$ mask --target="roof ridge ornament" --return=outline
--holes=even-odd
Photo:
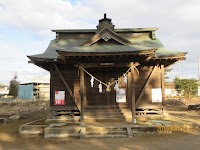
[[[102,29],[106,27],[113,31],[114,31],[114,27],[116,26],[112,24],[112,21],[109,17],[108,19],[106,13],[104,13],[104,18],[99,20],[99,24],[97,26],[97,32],[101,31]]]
[[[106,13],[104,13],[104,20],[106,17]]]

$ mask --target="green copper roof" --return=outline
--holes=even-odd
[[[36,61],[51,60],[64,59],[65,56],[73,56],[69,59],[73,59],[75,55],[76,56],[89,56],[91,55],[96,56],[100,56],[105,54],[113,56],[114,55],[137,55],[144,54],[150,56],[147,58],[141,58],[141,61],[146,61],[147,63],[151,61],[156,63],[155,59],[161,59],[162,63],[166,63],[165,59],[173,60],[171,59],[174,58],[173,61],[167,61],[166,66],[172,64],[178,60],[185,58],[186,53],[174,51],[171,51],[165,48],[158,38],[157,39],[155,35],[155,31],[159,28],[129,28],[115,29],[115,25],[112,24],[111,19],[107,18],[105,13],[104,18],[100,20],[98,26],[97,24],[97,29],[83,29],[61,30],[51,30],[56,33],[56,39],[52,40],[44,53],[35,55],[28,56],[31,60]]]
[[[183,56],[187,54],[188,53],[184,52],[171,51],[163,47],[159,47],[156,52],[155,55],[156,53],[155,57],[157,58],[172,57],[178,57]]]
[[[122,53],[127,52],[136,52],[150,50],[155,49],[157,48],[143,46],[139,45],[99,45],[97,46],[85,46],[73,47],[69,47],[62,49],[58,49],[58,51],[67,52],[88,53],[108,53],[113,52],[111,53],[124,52]]]
[[[105,45],[85,46],[79,46],[87,39],[63,39],[58,41],[54,40],[51,41],[48,47],[44,53],[35,55],[27,56],[30,58],[50,59],[57,59],[59,55],[57,52],[57,51],[68,52],[87,53],[102,53],[117,52],[115,53],[122,52],[137,52],[147,50],[157,49],[155,53],[155,58],[172,57],[176,56],[180,56],[180,54],[184,54],[185,55],[187,53],[182,53],[174,51],[167,50],[158,39],[154,40],[152,40],[149,38],[142,38],[144,39],[138,38],[140,39],[129,39],[130,41],[134,43],[134,45]]]
[[[162,44],[159,43],[159,41],[151,40],[136,40],[133,42],[138,42],[134,45],[108,45],[82,46],[78,46],[80,45],[85,41],[87,40],[83,39],[64,39],[57,42],[55,41],[57,40],[52,40],[49,45],[45,52],[42,54],[40,54],[28,56],[30,59],[31,57],[38,58],[51,59],[55,59],[59,56],[57,52],[56,51],[76,52],[88,53],[92,52],[93,53],[97,52],[97,53],[116,52],[128,52],[135,51],[133,52],[139,51],[155,49],[159,48]]]

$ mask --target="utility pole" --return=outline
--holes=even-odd
[[[179,73],[178,78],[181,79],[181,72],[180,65],[180,61],[178,61],[178,63]]]
[[[200,84],[200,57],[198,57],[198,74],[199,86]]]
[[[197,93],[199,97],[200,95],[200,57],[198,57],[198,93]]]
[[[198,58],[198,80],[200,77],[200,58]]]

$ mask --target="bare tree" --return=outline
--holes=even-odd
[[[14,75],[10,82],[9,95],[14,97],[15,99],[17,97],[18,93],[18,87],[19,83],[18,79],[17,74],[14,74]]]

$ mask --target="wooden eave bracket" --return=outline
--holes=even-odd
[[[45,58],[41,58],[26,56],[31,60],[27,62],[33,63],[38,62],[53,62],[54,60],[55,59]]]
[[[139,95],[136,101],[136,107],[138,105],[141,100],[142,97],[146,89],[146,88],[150,81],[152,76],[156,69],[157,65],[155,66],[154,66],[147,79],[142,89],[142,90]]]
[[[81,109],[80,105],[74,96],[74,95],[67,82],[60,71],[57,65],[53,62],[53,65],[57,72],[60,78],[65,86],[71,97],[75,103],[76,106],[81,113]]]

